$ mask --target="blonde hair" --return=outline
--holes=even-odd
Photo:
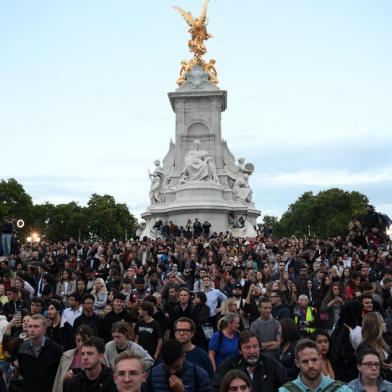
[[[222,315],[226,315],[232,313],[231,309],[230,311],[230,306],[234,304],[236,304],[236,299],[231,297],[232,298],[227,298],[227,299],[223,301],[221,308],[221,313]]]
[[[222,332],[226,327],[236,319],[238,318],[239,320],[240,316],[238,314],[234,313],[228,313],[218,321],[217,327],[218,331]]]
[[[385,341],[383,337],[383,326],[384,320],[381,315],[377,312],[370,312],[364,316],[362,323],[362,335],[363,339],[362,343],[365,343],[378,352],[382,359],[385,360],[385,352],[390,352],[390,347]]]
[[[92,295],[97,294],[96,287],[96,283],[100,283],[102,287],[101,288],[98,293],[108,293],[105,281],[101,278],[97,278],[94,283],[94,286],[91,292]]]

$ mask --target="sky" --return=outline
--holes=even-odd
[[[189,58],[187,24],[171,6],[176,5],[197,15],[203,0],[68,0],[0,1],[0,120],[1,152],[0,179],[17,178],[36,203],[51,202],[56,204],[72,201],[85,205],[92,193],[113,195],[118,202],[126,203],[132,213],[139,217],[149,204],[148,193],[150,183],[147,171],[154,168],[153,161],[166,155],[170,138],[175,139],[175,118],[166,93],[175,91],[181,60]],[[222,134],[234,155],[253,163],[256,169],[250,180],[256,206],[263,214],[280,216],[304,191],[318,192],[333,187],[365,193],[377,210],[392,215],[392,162],[392,2],[388,0],[273,0],[210,0],[208,30],[215,37],[207,42],[206,59],[215,58],[221,88],[228,93],[228,108],[222,115]]]

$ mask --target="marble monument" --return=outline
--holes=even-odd
[[[243,157],[236,161],[227,144],[222,138],[221,125],[221,113],[226,110],[227,100],[227,91],[219,89],[215,60],[206,61],[202,58],[206,51],[204,41],[212,36],[206,30],[206,17],[208,0],[204,0],[204,4],[199,18],[193,18],[191,14],[176,7],[189,25],[192,38],[189,42],[189,47],[194,56],[190,61],[181,61],[180,77],[177,82],[179,86],[175,91],[168,94],[171,106],[176,115],[175,128],[175,142],[170,140],[168,152],[162,162],[155,160],[155,170],[149,173],[151,183],[149,195],[150,204],[141,217],[147,222],[143,235],[154,238],[157,234],[152,228],[157,220],[172,221],[178,226],[185,225],[188,219],[198,218],[199,222],[209,221],[211,225],[211,232],[223,232],[230,231],[233,235],[241,237],[252,237],[256,235],[254,228],[259,213],[252,200],[252,191],[249,181],[254,170],[253,164],[247,163]]]

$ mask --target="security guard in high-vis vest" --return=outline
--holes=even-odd
[[[309,335],[315,332],[316,329],[315,326],[317,312],[315,308],[308,306],[309,300],[306,295],[300,295],[298,299],[298,306],[293,310],[293,316],[295,324],[299,326],[300,332],[304,335]]]

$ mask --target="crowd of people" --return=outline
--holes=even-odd
[[[211,233],[199,223],[194,225],[191,220],[186,232],[170,230],[158,239],[139,238],[123,241],[46,241],[10,246],[8,234],[4,240],[6,246],[0,259],[0,391],[48,392],[91,391],[203,391],[327,392],[392,391],[392,271],[392,249],[386,240],[375,241],[376,227],[350,226],[347,238],[318,239],[275,238],[270,226],[255,238],[234,238],[228,233]],[[363,239],[356,235],[359,229],[363,230]]]

